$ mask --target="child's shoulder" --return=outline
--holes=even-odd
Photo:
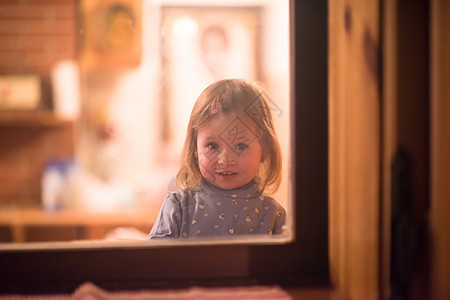
[[[176,203],[176,204],[187,205],[191,202],[192,202],[194,192],[190,190],[177,190],[179,191],[175,191],[169,192],[166,196],[165,202],[166,201],[170,201]]]
[[[260,199],[265,202],[265,204],[270,206],[277,210],[280,210],[284,212],[285,210],[281,204],[276,200],[270,196],[266,195],[262,195],[261,194]]]

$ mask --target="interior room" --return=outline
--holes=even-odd
[[[56,296],[62,299],[133,297],[184,299],[213,298],[280,299],[448,299],[450,271],[450,161],[450,89],[450,4],[444,0],[296,1],[114,0],[9,0],[0,2],[0,282],[0,299],[21,295],[27,299]],[[209,84],[225,78],[243,78],[259,83],[270,96],[268,105],[281,148],[282,179],[278,190],[271,195],[287,211],[283,234],[260,237],[148,241],[148,237],[167,194],[177,190],[176,178],[190,113],[198,96]]]
[[[179,157],[186,133],[189,114],[196,99],[206,86],[219,79],[241,78],[261,82],[273,98],[271,105],[283,153],[284,179],[276,196],[284,207],[288,207],[289,88],[289,2],[266,1],[257,5],[255,1],[243,1],[223,4],[200,1],[82,1],[67,1],[63,3],[5,3],[3,10],[2,101],[2,186],[1,203],[4,228],[0,241],[16,243],[55,241],[145,239],[168,191],[175,190],[174,179],[180,164]],[[275,40],[279,47],[269,47]]]

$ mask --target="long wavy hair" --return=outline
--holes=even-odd
[[[233,112],[244,113],[255,122],[259,129],[258,140],[263,151],[263,160],[260,165],[258,173],[259,181],[259,192],[269,191],[269,193],[275,192],[279,187],[281,180],[282,159],[281,150],[275,130],[269,105],[270,99],[261,87],[253,82],[240,79],[225,79],[216,82],[207,87],[200,95],[195,103],[191,113],[186,136],[181,155],[181,167],[176,177],[177,185],[181,190],[197,190],[203,179],[200,171],[197,150],[197,142],[198,130],[207,124],[214,118],[220,114],[227,114]]]

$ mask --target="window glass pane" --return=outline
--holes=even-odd
[[[108,241],[140,241],[146,239],[168,192],[177,190],[175,177],[181,165],[180,157],[194,103],[205,88],[220,79],[241,78],[255,82],[268,93],[267,104],[281,148],[282,178],[279,188],[270,194],[287,212],[287,224],[282,241],[291,239],[292,207],[289,190],[290,174],[290,134],[289,1],[268,0],[264,1],[73,1],[50,4],[23,2],[0,5],[0,144],[0,167],[5,171],[0,174],[0,201],[0,242],[12,243],[51,241],[87,240]],[[246,130],[250,135],[237,135],[251,145],[260,144],[262,161],[268,145],[260,142],[265,130],[253,122],[255,108],[249,104],[240,112],[243,116],[228,121],[216,135],[224,141],[223,147],[229,146],[230,132]],[[240,214],[232,212],[229,217],[238,223],[253,223],[265,207],[243,206],[244,198]],[[233,177],[238,169],[225,169],[222,177]],[[230,227],[228,222],[227,232],[234,235],[240,227]],[[245,227],[251,236],[258,228]],[[242,159],[243,148],[233,154]],[[252,214],[244,213],[244,209],[252,210]],[[190,222],[200,221],[194,216]]]

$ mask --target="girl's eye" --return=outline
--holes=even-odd
[[[217,143],[213,142],[212,142],[208,144],[207,147],[208,149],[213,150],[218,149],[219,147]]]
[[[240,151],[244,150],[249,147],[247,146],[249,145],[247,145],[243,143],[240,143],[236,145],[236,149]]]

